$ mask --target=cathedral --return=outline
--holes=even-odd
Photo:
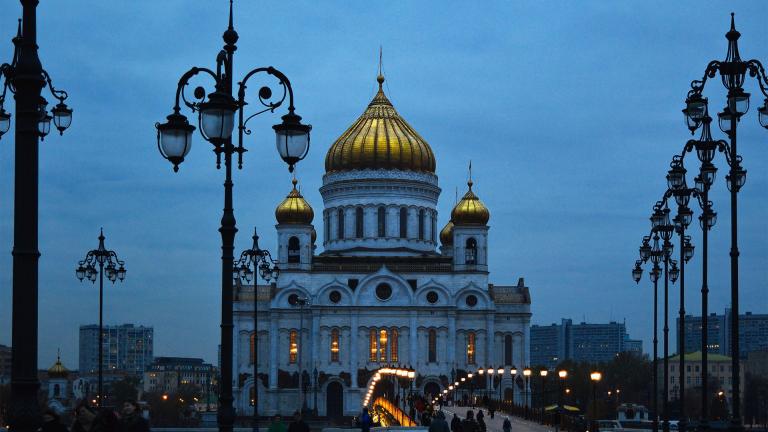
[[[436,395],[468,372],[490,367],[522,367],[529,364],[530,295],[522,277],[516,285],[496,285],[489,282],[488,253],[490,212],[473,190],[471,175],[466,192],[454,207],[446,224],[440,230],[437,205],[441,190],[437,183],[435,154],[427,142],[397,112],[381,87],[385,77],[378,75],[378,91],[361,116],[330,146],[325,159],[325,172],[320,190],[323,201],[323,212],[317,215],[295,185],[275,211],[278,245],[275,253],[281,274],[273,285],[236,285],[234,391],[238,415],[252,415],[254,399],[258,399],[258,415],[289,414],[304,406],[322,416],[358,415],[376,369],[389,365],[406,365],[417,371],[411,387],[416,393]],[[506,399],[523,400],[524,381],[506,373],[493,389]],[[322,249],[317,246],[318,230],[322,231]],[[254,304],[257,309],[257,327],[254,333]],[[254,380],[254,360],[259,371]]]

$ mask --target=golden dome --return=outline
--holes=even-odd
[[[48,369],[48,374],[49,378],[66,378],[69,374],[69,370],[64,367],[60,360],[60,356],[57,356],[57,361],[52,367]]]
[[[471,179],[468,182],[469,189],[466,193],[454,208],[451,213],[451,219],[455,225],[486,225],[490,217],[489,211],[472,190],[473,183]]]
[[[454,225],[453,221],[449,221],[440,232],[439,236],[442,246],[449,246],[453,245],[453,231]]]
[[[399,115],[383,92],[382,85],[384,77],[380,74],[377,78],[379,85],[379,90],[364,112],[333,144],[327,152],[325,164],[326,172],[345,171],[363,169],[394,169],[434,173],[436,168],[435,157],[428,143]]]
[[[279,224],[311,224],[314,217],[314,212],[310,205],[296,188],[297,181],[294,177],[292,181],[293,189],[287,196],[278,206],[275,211],[275,216]]]

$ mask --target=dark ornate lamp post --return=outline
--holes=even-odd
[[[310,306],[310,300],[305,297],[296,297],[292,305],[299,308],[300,322],[298,340],[298,379],[300,407],[302,414],[306,414],[307,408],[305,390],[303,384],[303,346],[303,323],[304,309],[306,306]]]
[[[568,371],[563,369],[558,371],[559,382],[558,403],[558,418],[559,420],[557,426],[562,429],[563,418],[564,412],[564,388],[568,375]]]
[[[73,112],[64,102],[67,98],[67,92],[54,88],[49,74],[43,68],[38,55],[36,12],[38,0],[21,0],[24,19],[19,21],[17,35],[13,38],[14,54],[10,63],[0,63],[0,138],[11,129],[11,113],[5,110],[4,103],[9,90],[14,95],[16,120],[15,133],[14,206],[14,236],[12,286],[13,294],[12,317],[12,351],[11,396],[8,417],[8,422],[12,429],[21,432],[31,432],[39,429],[40,415],[37,397],[39,382],[37,377],[38,363],[38,263],[40,254],[38,248],[38,214],[39,142],[50,132],[51,119],[61,134],[70,126]],[[48,114],[46,100],[40,95],[45,86],[59,102]]]
[[[589,430],[592,432],[599,432],[599,427],[597,413],[597,384],[602,378],[602,374],[599,372],[593,372],[589,375],[592,382],[592,408],[593,408],[592,421],[593,427]]]
[[[548,374],[548,369],[543,369],[539,371],[541,379],[541,424],[544,424],[544,411],[546,407],[546,381]]]
[[[246,150],[243,144],[244,135],[250,134],[247,124],[250,119],[264,112],[273,112],[288,98],[288,113],[282,117],[283,123],[273,126],[276,133],[276,147],[291,172],[295,164],[306,156],[309,148],[309,135],[311,126],[300,123],[301,118],[295,112],[293,91],[289,80],[283,73],[272,67],[262,67],[251,70],[238,82],[237,99],[234,98],[233,63],[238,35],[233,26],[232,0],[230,0],[229,25],[223,35],[224,47],[217,55],[215,71],[207,68],[194,67],[181,76],[177,87],[174,107],[166,122],[156,125],[158,144],[161,155],[173,164],[174,171],[178,171],[178,165],[183,162],[191,147],[192,134],[195,128],[181,112],[181,102],[197,114],[201,134],[213,147],[219,168],[223,155],[225,171],[224,194],[224,207],[220,230],[222,239],[221,332],[221,381],[219,391],[219,408],[217,418],[220,431],[231,432],[234,420],[232,387],[233,329],[233,281],[232,277],[234,241],[237,230],[233,207],[232,188],[232,158],[236,154],[238,158],[238,167],[242,167],[242,155]],[[276,77],[283,94],[274,99],[270,87],[261,87],[258,93],[258,100],[264,108],[246,117],[244,110],[248,104],[245,99],[248,80],[260,72]],[[207,94],[203,87],[195,87],[193,102],[188,99],[185,91],[191,79],[200,74],[212,78],[214,82],[214,91]],[[237,147],[233,142],[233,131],[237,113]]]
[[[103,404],[103,393],[102,389],[103,385],[103,285],[105,273],[108,279],[113,283],[118,280],[121,282],[125,279],[126,271],[123,261],[118,258],[116,252],[112,250],[106,250],[104,242],[105,238],[102,230],[98,238],[99,242],[97,249],[88,251],[84,259],[78,263],[76,271],[76,277],[82,282],[85,278],[95,283],[98,274],[99,284],[99,307],[98,364],[98,379],[97,402],[100,408]]]
[[[254,391],[253,404],[253,432],[258,432],[258,321],[257,317],[258,305],[258,279],[254,276],[258,270],[259,275],[265,282],[269,283],[278,279],[280,273],[280,269],[272,258],[269,251],[260,249],[258,242],[259,238],[254,228],[253,243],[251,248],[247,249],[242,252],[239,260],[234,263],[233,268],[233,279],[236,284],[239,282],[246,283],[250,283],[253,279],[254,285],[253,303],[254,313],[253,360],[253,387]]]
[[[524,395],[525,399],[525,418],[528,418],[528,415],[530,407],[530,384],[529,380],[532,373],[531,369],[528,367],[523,368],[524,383],[525,389]]]
[[[653,428],[653,432],[658,432],[658,327],[658,280],[661,274],[661,269],[659,265],[663,258],[664,252],[659,244],[659,236],[657,232],[653,232],[653,246],[650,245],[651,236],[644,236],[642,244],[639,249],[640,255],[640,260],[636,261],[635,266],[632,272],[633,279],[638,284],[642,276],[642,269],[641,265],[649,260],[654,264],[649,274],[654,287],[653,304],[653,360],[652,364],[653,388],[652,404]],[[658,221],[654,219],[658,217],[655,212],[652,218],[652,225],[655,227]]]
[[[737,126],[740,119],[749,109],[749,94],[744,91],[743,87],[748,71],[750,77],[756,78],[761,93],[767,98],[758,110],[759,123],[768,130],[768,77],[761,62],[755,59],[745,61],[741,59],[738,47],[739,32],[735,28],[734,15],[731,13],[731,28],[725,35],[728,41],[728,48],[725,60],[721,61],[716,60],[709,62],[701,80],[694,80],[689,91],[684,112],[689,129],[693,132],[699,127],[706,116],[706,99],[701,95],[709,78],[714,78],[719,71],[722,83],[727,91],[727,105],[718,116],[719,127],[729,136],[730,144],[727,153],[730,170],[726,178],[730,192],[731,216],[731,341],[732,375],[733,382],[731,428],[735,430],[742,430],[740,403],[739,299],[738,261],[739,253],[738,247],[737,212],[737,195],[746,178],[746,172],[741,165],[741,158],[737,152]]]

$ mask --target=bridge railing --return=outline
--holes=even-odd
[[[416,422],[398,407],[390,401],[382,397],[378,397],[373,403],[374,408],[378,407],[384,411],[396,422],[401,426],[410,427],[417,426]]]

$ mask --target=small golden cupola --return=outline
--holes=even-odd
[[[293,188],[287,196],[278,206],[275,211],[275,216],[278,224],[291,224],[296,225],[305,224],[307,225],[312,223],[314,216],[314,212],[312,208],[297,188],[297,181],[295,178],[292,180]]]
[[[454,224],[452,220],[443,227],[439,234],[440,240],[442,246],[453,246],[453,234]]]
[[[486,206],[482,203],[476,194],[472,191],[473,182],[470,177],[468,183],[468,190],[451,212],[451,219],[454,225],[486,225],[490,217],[490,213]]]
[[[364,112],[331,146],[326,155],[325,166],[326,173],[368,169],[380,169],[424,172],[434,174],[436,167],[435,155],[428,143],[400,116],[384,93],[382,86],[384,79],[380,72],[377,78],[379,87],[378,91]]]
[[[57,360],[55,364],[48,369],[48,374],[49,378],[67,378],[70,371],[64,367],[60,359],[60,355],[57,355]]]

